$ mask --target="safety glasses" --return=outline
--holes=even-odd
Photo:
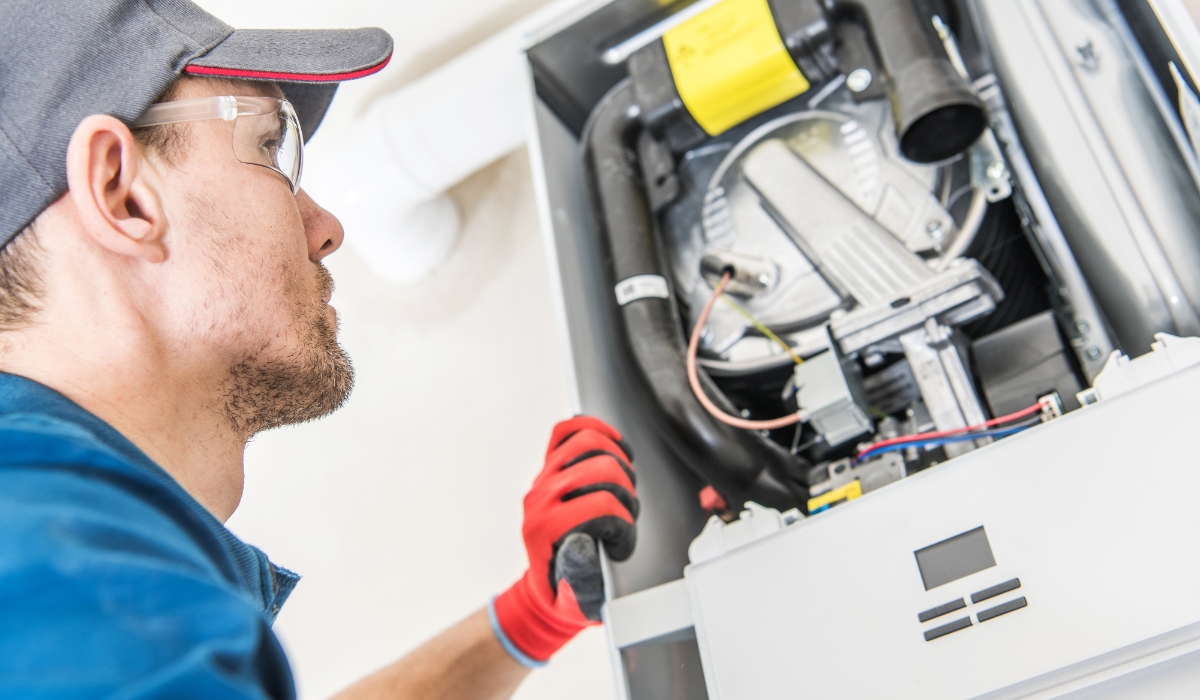
[[[293,107],[287,100],[267,97],[219,96],[152,104],[134,124],[134,129],[167,124],[214,119],[234,121],[233,140],[234,155],[240,162],[267,168],[278,173],[286,179],[294,195],[298,191],[303,167],[303,137],[298,117]]]

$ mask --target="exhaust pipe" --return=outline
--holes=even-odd
[[[979,138],[987,124],[983,103],[951,63],[930,22],[919,14],[911,0],[826,0],[832,16],[848,18],[861,23],[865,28],[888,84],[893,116],[901,154],[918,163],[939,162],[965,151]]]

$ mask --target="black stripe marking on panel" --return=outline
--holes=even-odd
[[[1013,590],[1020,588],[1021,584],[1018,578],[1013,579],[972,594],[971,601],[975,604]]]
[[[918,614],[919,622],[923,623],[946,614],[966,607],[965,601],[961,598],[954,601],[940,605]]]
[[[997,606],[978,613],[977,617],[980,623],[1022,608],[1027,607],[1027,602],[1025,597],[1020,597]]]
[[[938,627],[925,632],[924,637],[927,642],[952,633],[973,626],[970,617],[965,617],[960,619]]]

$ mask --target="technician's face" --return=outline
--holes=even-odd
[[[211,362],[224,369],[222,410],[235,428],[247,437],[266,428],[318,418],[338,408],[350,394],[354,371],[336,339],[337,315],[328,303],[333,289],[332,278],[320,261],[340,247],[344,233],[338,221],[301,191],[293,196],[286,181],[272,170],[238,162],[232,151],[233,123],[210,120],[187,124],[181,158],[174,166],[162,167],[164,208],[168,219],[172,289],[162,295],[173,307],[178,347],[189,348],[196,362]],[[227,94],[279,96],[272,84],[190,79],[178,99]]]

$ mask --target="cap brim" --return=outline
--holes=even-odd
[[[222,42],[184,67],[184,73],[200,76],[276,81],[297,112],[306,142],[311,137],[322,120],[339,82],[370,76],[383,69],[392,57],[393,45],[391,37],[381,28],[366,28],[349,30],[235,30]]]
[[[349,30],[235,30],[223,41],[202,56],[190,62],[184,69],[186,74],[245,79],[297,82],[332,83],[364,77],[380,71],[388,62],[393,50],[392,38],[378,27]]]

